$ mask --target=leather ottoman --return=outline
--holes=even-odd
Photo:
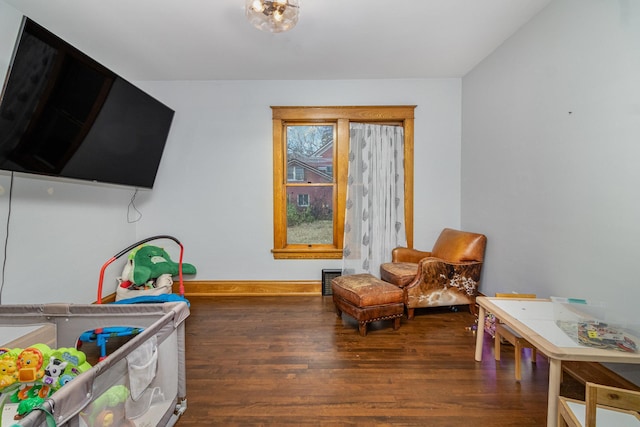
[[[333,301],[339,318],[343,312],[358,320],[360,335],[365,336],[367,332],[367,324],[379,320],[393,320],[393,327],[396,331],[400,326],[400,320],[404,312],[403,292],[401,288],[378,279],[370,274],[358,274],[337,277],[331,280],[333,296]]]

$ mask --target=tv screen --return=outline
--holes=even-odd
[[[25,16],[0,99],[0,169],[6,170],[146,188],[152,188],[174,114],[173,110],[81,52]]]

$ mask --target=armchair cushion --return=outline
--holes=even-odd
[[[382,280],[386,282],[391,283],[399,287],[403,288],[415,279],[418,269],[418,263],[400,262],[384,263],[380,269],[380,275]]]

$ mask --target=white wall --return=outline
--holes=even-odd
[[[86,303],[95,301],[100,268],[113,255],[136,240],[135,225],[127,223],[127,206],[134,191],[127,189],[32,177],[17,174],[14,180],[12,192],[10,173],[0,171],[0,292],[2,304],[60,302]],[[5,3],[0,1],[0,75],[3,81],[10,60],[22,15]],[[105,293],[112,293],[115,288],[115,278],[121,271],[121,265],[116,264],[106,272]],[[2,259],[6,254],[6,264],[2,280]]]
[[[321,268],[340,268],[341,262],[333,260],[274,260],[270,251],[273,243],[271,105],[417,105],[415,125],[415,247],[430,248],[443,226],[458,227],[460,222],[460,161],[461,79],[447,79],[386,81],[219,81],[197,82],[136,82],[139,86],[177,111],[153,191],[140,192],[135,202],[143,217],[135,224],[126,223],[127,207],[133,191],[112,187],[18,178],[14,193],[5,289],[2,302],[93,301],[100,266],[112,255],[137,240],[158,234],[171,234],[185,245],[185,261],[195,264],[198,269],[197,280],[320,280]],[[0,64],[2,75],[8,65],[21,16],[16,10],[0,1]],[[6,217],[8,198],[0,195],[0,222]],[[170,242],[160,243],[177,259],[177,247]],[[110,281],[105,293],[113,292],[115,285]],[[119,268],[111,269],[113,277],[120,273]],[[6,173],[1,184],[8,189]],[[104,64],[117,70],[119,64]]]
[[[635,268],[640,257],[640,142],[640,1],[554,0],[551,4],[463,79],[462,166],[462,224],[465,228],[483,231],[489,236],[482,291],[489,294],[499,291],[534,292],[543,297],[557,295],[592,298],[609,302],[617,316],[635,320],[640,293],[640,278]]]
[[[135,226],[127,222],[127,207],[133,191],[101,186],[58,181],[49,179],[36,179],[18,176],[14,180],[10,219],[8,217],[10,178],[7,172],[0,175],[0,220],[2,224],[0,233],[1,257],[4,252],[7,220],[9,224],[8,239],[6,254],[7,258],[2,299],[2,304],[60,302],[88,303],[96,300],[96,295],[100,268],[109,258],[122,249],[135,242]],[[106,271],[105,295],[115,291],[115,278],[122,270],[122,264],[118,262]]]
[[[459,226],[460,173],[460,79],[437,79],[433,80],[309,81],[220,81],[198,82],[138,82],[141,87],[159,96],[176,110],[171,139],[164,156],[154,190],[141,196],[139,206],[144,216],[138,225],[138,237],[160,233],[174,234],[185,244],[185,261],[194,263],[198,268],[197,280],[319,280],[322,268],[340,268],[341,260],[274,260],[270,251],[273,244],[271,105],[417,105],[415,112],[415,246],[430,248],[443,226]]]

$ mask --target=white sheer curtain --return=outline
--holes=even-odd
[[[343,275],[352,274],[369,273],[379,278],[379,264],[390,261],[392,249],[397,246],[406,246],[404,206],[404,167],[403,156],[404,135],[402,126],[351,123],[350,130],[349,169],[348,173],[347,204],[344,233]]]

